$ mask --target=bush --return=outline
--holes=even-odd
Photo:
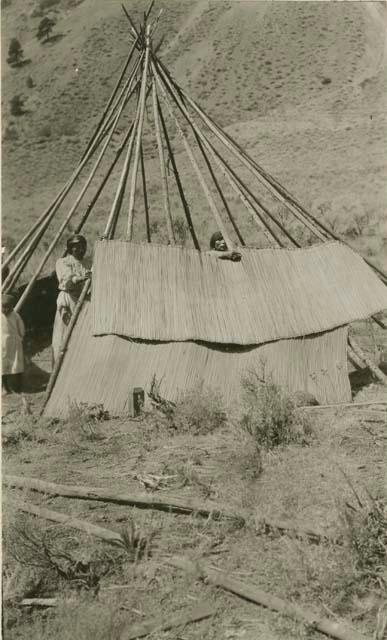
[[[243,401],[243,411],[240,421],[242,428],[255,438],[256,443],[266,449],[271,449],[277,446],[292,443],[305,443],[305,436],[311,432],[305,417],[298,413],[294,402],[281,387],[276,384],[269,378],[260,377],[257,373],[252,372],[242,379]]]
[[[56,23],[54,19],[48,17],[44,17],[39,24],[38,29],[36,36],[38,40],[42,40],[45,42],[47,42]]]
[[[19,64],[24,57],[23,49],[18,39],[16,38],[12,38],[9,47],[7,61],[9,65],[15,65]]]
[[[189,431],[198,434],[209,433],[222,426],[227,422],[227,415],[224,406],[222,397],[220,393],[210,390],[205,390],[199,388],[184,393],[176,404],[172,417],[172,421],[174,428],[180,431]]]
[[[15,95],[10,101],[10,109],[11,115],[16,116],[20,116],[24,114],[25,113],[24,106],[24,99],[19,95]]]
[[[103,405],[90,405],[86,403],[80,403],[72,402],[69,407],[68,418],[69,434],[75,442],[79,441],[94,441],[104,439],[98,428],[99,422],[110,419],[107,411],[105,411]]]

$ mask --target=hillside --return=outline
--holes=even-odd
[[[180,84],[223,126],[314,213],[324,216],[336,231],[343,233],[369,256],[374,256],[381,265],[387,256],[387,231],[384,219],[387,195],[385,186],[387,113],[386,60],[386,7],[384,3],[271,2],[186,2],[167,0],[156,3],[164,11],[159,23],[158,34],[165,37],[160,54]],[[47,205],[73,170],[109,96],[128,49],[128,23],[118,1],[66,0],[5,0],[3,11],[3,234],[15,241]],[[30,62],[16,69],[5,63],[10,37],[18,37]],[[54,16],[57,22],[52,41],[42,44],[34,36],[43,15]],[[92,237],[101,229],[113,195],[108,192],[99,203],[94,221],[87,231]],[[10,117],[9,100],[18,93],[25,97],[25,115]],[[137,0],[130,3],[130,13],[138,20],[148,3]],[[152,152],[147,155],[152,176]],[[31,76],[34,86],[27,88],[27,78]],[[191,177],[187,188],[196,191]],[[180,158],[182,172],[188,161]]]

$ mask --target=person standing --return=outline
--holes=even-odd
[[[60,292],[57,299],[57,309],[54,324],[52,341],[53,357],[55,363],[61,351],[66,334],[67,329],[83,287],[86,280],[91,277],[91,271],[87,269],[84,259],[87,249],[87,242],[83,235],[74,235],[68,239],[66,256],[57,260],[56,265],[56,272],[58,280],[58,284]]]
[[[21,393],[25,366],[24,357],[23,341],[25,334],[25,329],[23,321],[19,314],[14,309],[15,301],[12,295],[4,294],[2,297],[2,391],[5,395],[11,392]]]

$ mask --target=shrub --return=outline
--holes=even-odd
[[[31,89],[32,88],[36,85],[35,84],[31,76],[28,76],[26,80],[26,84],[27,88]]]
[[[104,410],[103,405],[97,404],[93,405],[93,404],[72,402],[69,407],[68,420],[71,434],[75,440],[88,441],[93,441],[103,439],[98,429],[98,423],[109,418],[108,412]]]
[[[15,65],[19,64],[24,57],[23,49],[18,39],[16,38],[12,38],[9,47],[7,61],[9,65]]]
[[[44,17],[39,24],[38,29],[36,36],[38,40],[42,40],[45,42],[47,42],[56,23],[54,19],[48,17]]]
[[[305,436],[311,432],[305,417],[298,413],[293,401],[280,386],[274,383],[271,378],[260,377],[256,372],[252,372],[242,379],[243,405],[243,410],[240,422],[243,429],[253,436],[258,445],[266,449],[271,449],[277,446],[292,443],[300,443],[305,442]]]
[[[173,413],[172,420],[174,428],[180,431],[188,431],[196,433],[209,433],[222,426],[227,422],[227,415],[224,406],[222,397],[220,393],[210,390],[205,390],[199,387],[183,394],[177,403]]]
[[[11,115],[15,116],[19,116],[24,115],[25,112],[24,107],[24,99],[19,95],[15,95],[10,101],[10,109]]]

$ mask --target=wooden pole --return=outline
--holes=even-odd
[[[169,159],[171,163],[180,197],[182,205],[194,246],[198,250],[200,250],[200,245],[195,231],[189,206],[187,201],[185,195],[179,172],[177,166],[174,154],[163,115],[160,103],[158,102],[158,108],[159,116],[163,131],[164,139],[165,139],[168,151]]]
[[[146,230],[147,242],[150,243],[151,241],[150,223],[149,214],[149,206],[147,192],[146,176],[145,171],[145,166],[143,154],[143,147],[141,143],[140,152],[140,161],[141,167],[142,183],[144,202],[145,219],[146,225]]]
[[[300,213],[297,208],[287,201],[283,196],[266,178],[261,171],[257,170],[252,163],[250,158],[229,135],[222,130],[215,123],[203,110],[195,101],[191,99],[185,91],[178,87],[179,91],[208,127],[237,158],[249,169],[274,197],[287,207],[301,222],[311,230],[313,234],[321,239],[326,239],[325,236]],[[157,57],[157,63],[163,70],[173,84],[177,89],[177,85],[161,61]]]
[[[175,115],[167,97],[165,90],[158,76],[156,68],[152,61],[152,68],[153,74],[160,89],[163,98],[171,117],[174,121],[177,129],[182,139],[185,149],[197,176],[198,180],[211,211],[228,247],[229,250],[232,250],[234,245],[230,238],[224,225],[219,212],[210,192],[205,180],[197,163],[191,149],[185,134],[180,125],[178,120]]]
[[[145,59],[144,63],[141,87],[139,102],[140,108],[136,142],[131,179],[128,214],[127,233],[128,240],[131,240],[133,231],[133,219],[135,200],[135,193],[136,189],[139,158],[141,140],[143,125],[145,108],[147,76],[148,72],[150,44],[149,41],[149,26],[147,26],[146,40]]]
[[[343,403],[338,403],[326,405],[303,406],[297,407],[297,409],[308,410],[316,410],[321,409],[334,408],[338,409],[346,407],[358,407],[376,405],[387,405],[387,399],[385,400],[357,402]]]
[[[225,519],[235,521],[243,525],[245,521],[244,515],[231,512],[216,505],[204,505],[192,499],[182,500],[173,496],[169,496],[164,499],[147,494],[118,493],[108,489],[80,486],[62,485],[30,478],[7,475],[4,479],[4,483],[9,486],[18,487],[52,495],[78,499],[100,501],[133,506],[139,508],[149,508],[170,513],[190,515],[194,514],[216,520]]]
[[[39,415],[42,415],[50,397],[57,378],[67,349],[72,332],[77,320],[84,301],[88,292],[90,284],[90,280],[88,278],[85,282],[80,296],[75,308],[68,327],[62,349],[52,371],[46,391],[44,401]]]
[[[178,87],[161,61],[157,57],[157,62],[168,76],[171,81],[207,125],[222,141],[238,158],[238,155],[245,166],[251,170],[258,179],[261,177],[274,197],[278,199],[306,226],[318,237],[322,240],[326,240],[327,236],[341,242],[352,249],[352,246],[345,240],[326,227],[323,223],[308,212],[292,197],[286,191],[278,182],[258,165],[240,146],[231,136],[222,130],[184,90]],[[387,272],[384,271],[367,258],[363,257],[364,261],[377,272],[383,281],[387,284]],[[321,233],[320,229],[325,232]],[[312,224],[309,220],[313,220]]]
[[[112,127],[110,133],[105,142],[95,164],[69,212],[60,226],[58,231],[42,259],[36,271],[15,307],[16,312],[20,309],[28,296],[48,259],[54,249],[72,217],[89,186],[100,164],[112,137],[124,107],[124,100],[123,100]],[[131,94],[135,76],[132,74],[127,90],[126,95],[128,96]]]
[[[69,192],[84,167],[100,144],[100,140],[92,142],[94,144],[89,143],[87,150],[83,155],[79,165],[63,188],[36,222],[18,244],[10,254],[4,264],[5,265],[9,263],[13,258],[40,227],[39,234],[39,241],[64,199]],[[134,76],[134,70],[125,85],[123,91],[129,86],[132,76]],[[128,100],[131,94],[128,92],[126,97]],[[33,242],[29,245],[34,248]],[[3,284],[8,287],[8,282]],[[24,251],[23,260],[26,254]],[[113,128],[115,125],[113,122]]]
[[[296,246],[300,246],[281,224],[262,204],[233,170],[229,164],[224,160],[205,134],[201,130],[190,115],[178,91],[174,88],[166,74],[161,70],[160,74],[173,96],[183,114],[189,123],[196,136],[198,136],[216,163],[228,180],[233,189],[238,195],[246,207],[253,216],[254,221],[257,222],[257,215],[263,227],[263,231],[268,238],[270,243],[275,242],[276,246],[283,246],[280,240],[261,215],[260,210],[266,214],[281,230],[291,241]],[[242,189],[246,191],[258,207],[258,209],[251,204]]]
[[[377,316],[372,316],[372,318],[377,325],[383,329],[387,329],[387,325],[383,320],[376,317]]]
[[[271,246],[274,240],[275,246],[281,246],[280,241],[261,216],[251,205],[229,173],[225,168],[225,164],[216,156],[208,140],[197,126],[191,117],[184,104],[179,98],[173,90],[172,86],[169,82],[168,78],[161,74],[172,94],[180,109],[190,124],[203,155],[213,180],[235,230],[243,245],[245,244],[242,238],[226,201],[224,197],[210,163],[202,147],[202,143],[211,154],[213,159],[221,170],[228,180],[234,191],[241,197],[242,201],[249,211],[253,216],[255,222],[257,214],[263,226],[263,231],[268,239]]]
[[[103,190],[115,167],[120,157],[122,152],[126,145],[128,141],[132,131],[133,125],[128,129],[123,141],[120,146],[117,150],[114,159],[96,192],[91,200],[87,206],[86,210],[82,218],[76,228],[75,231],[76,234],[80,233],[83,227],[87,221],[92,210]]]
[[[152,82],[152,93],[153,101],[154,119],[157,144],[159,156],[161,178],[164,198],[164,209],[166,221],[168,236],[170,244],[175,244],[175,240],[172,222],[169,196],[167,176],[165,164],[164,153],[160,130],[160,124],[158,112],[158,100],[155,81],[153,77]]]
[[[123,545],[124,543],[122,536],[117,532],[101,527],[80,519],[69,516],[68,515],[31,504],[20,501],[7,501],[8,504],[15,509],[31,514],[44,519],[62,524],[67,527],[73,528],[86,533],[86,534],[95,536],[104,540],[107,542],[115,544]]]
[[[119,87],[127,70],[132,58],[136,48],[137,40],[133,44],[130,50],[119,77],[116,83],[108,101],[100,118],[96,126],[92,136],[92,141],[94,137],[96,137],[105,121],[109,112],[110,108],[119,89]],[[88,148],[87,146],[85,153],[87,152]]]
[[[364,362],[380,383],[387,386],[387,377],[381,370],[364,352],[353,338],[349,336],[348,342],[353,351],[359,360]]]
[[[367,640],[364,636],[352,628],[348,628],[341,623],[317,616],[314,612],[303,608],[294,603],[285,600],[262,590],[254,585],[244,583],[223,572],[210,567],[201,561],[193,562],[184,557],[173,557],[166,561],[169,565],[201,578],[208,583],[221,588],[244,599],[298,620],[302,622],[309,628],[316,630],[325,635],[340,640]]]
[[[133,640],[151,634],[158,633],[169,630],[176,627],[184,627],[188,624],[206,619],[216,614],[217,611],[215,607],[206,602],[182,609],[176,614],[160,616],[138,624],[134,624],[125,625],[119,636],[119,640]]]
[[[111,237],[111,234],[117,223],[118,218],[127,181],[133,148],[134,141],[136,134],[140,109],[138,101],[135,117],[132,125],[132,129],[128,144],[127,151],[119,182],[110,212],[104,232],[103,238],[107,238]]]
[[[206,163],[209,172],[216,188],[219,196],[222,202],[237,237],[239,241],[242,246],[246,246],[246,244],[241,233],[224,195],[221,187],[210,162],[207,154],[204,148],[200,138],[194,128],[194,134],[196,138],[199,148]]]

